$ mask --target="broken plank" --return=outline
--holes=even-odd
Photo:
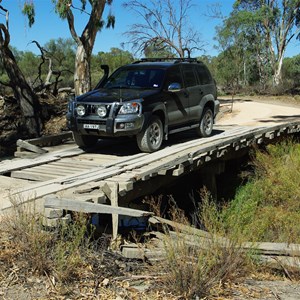
[[[22,159],[4,160],[0,162],[0,174],[3,174],[11,172],[16,170],[20,170],[26,168],[36,166],[54,161],[59,160],[63,157],[66,157],[78,155],[84,152],[83,151],[83,150],[79,148],[74,148],[73,146],[73,148],[61,150],[62,151],[52,152],[42,154],[38,157],[33,159],[27,158]]]
[[[17,139],[17,146],[21,147],[22,148],[30,151],[36,153],[40,154],[47,153],[48,151],[37,146],[29,143],[29,142],[21,140],[20,138],[18,141]]]
[[[300,257],[300,244],[282,243],[261,242],[252,243],[248,242],[242,244],[243,249],[253,249],[259,253],[261,254],[268,255],[282,255],[295,256]]]
[[[169,220],[161,217],[155,216],[149,218],[148,222],[153,225],[163,224],[171,226],[171,227],[183,232],[190,234],[192,234],[197,235],[201,237],[210,238],[212,235],[208,232],[184,224]]]
[[[111,214],[122,215],[136,217],[143,217],[153,215],[151,212],[134,209],[122,207],[115,207],[108,205],[102,204],[98,204],[67,199],[50,196],[46,196],[45,199],[45,205],[44,203],[45,208],[59,208],[72,211],[87,213],[92,213]]]
[[[33,145],[44,147],[44,146],[55,145],[61,144],[64,140],[71,139],[72,137],[72,132],[70,131],[66,132],[64,132],[52,135],[44,136],[37,138],[26,140],[26,142],[28,142]]]

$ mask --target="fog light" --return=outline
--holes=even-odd
[[[107,113],[107,110],[105,106],[99,106],[97,109],[97,113],[99,116],[100,117],[105,117]]]
[[[85,115],[86,111],[85,112],[85,107],[83,105],[79,105],[76,107],[76,111],[78,115],[82,117],[83,116]]]

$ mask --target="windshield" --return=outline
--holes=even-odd
[[[131,69],[121,68],[114,73],[109,77],[107,82],[105,83],[104,88],[142,88],[144,89],[161,88],[165,72],[164,70],[160,69]]]

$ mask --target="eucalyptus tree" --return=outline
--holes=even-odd
[[[240,31],[243,31],[249,46],[254,47],[258,68],[262,69],[266,66],[270,66],[274,85],[278,85],[281,81],[282,77],[282,63],[287,47],[292,39],[299,38],[300,22],[300,0],[236,0],[234,4],[232,14],[223,22],[226,27],[232,19],[239,25]]]
[[[249,12],[245,11],[239,12],[233,11],[228,18],[225,18],[222,25],[216,28],[216,39],[219,45],[219,49],[226,55],[220,55],[218,59],[220,66],[225,68],[229,67],[231,70],[224,70],[223,73],[226,74],[226,81],[229,80],[229,75],[236,76],[229,81],[239,84],[248,85],[249,83],[249,79],[252,75],[250,71],[254,61],[259,74],[259,80],[261,88],[265,88],[268,79],[271,75],[268,59],[268,54],[264,45],[264,37],[257,29],[257,19],[252,16]]]
[[[115,21],[115,17],[109,12],[106,23],[102,18],[103,12],[106,5],[110,6],[112,4],[113,0],[58,0],[52,0],[55,7],[55,11],[59,16],[62,19],[67,21],[70,33],[77,46],[76,52],[75,63],[74,83],[75,91],[77,95],[84,93],[90,90],[91,86],[91,76],[90,69],[91,57],[97,33],[105,26],[107,28],[114,27]],[[34,1],[32,0],[26,0],[23,9],[23,13],[28,17],[30,26],[34,23],[35,18]],[[86,19],[86,24],[80,35],[76,30],[77,28],[75,22],[76,17],[82,19]],[[78,11],[80,14],[76,14]]]
[[[136,52],[144,53],[150,50],[162,51],[163,54],[165,49],[167,52],[180,57],[184,57],[186,48],[190,52],[195,49],[202,50],[203,44],[200,39],[200,35],[198,31],[193,28],[189,23],[189,17],[192,10],[194,9],[193,0],[180,0],[176,1],[168,0],[131,0],[124,3],[124,7],[133,12],[140,21],[140,23],[134,23],[126,33],[129,38],[129,43],[132,45]]]
[[[114,27],[115,21],[115,17],[110,13],[108,14],[106,24],[102,17],[105,6],[112,4],[113,0],[88,0],[90,1],[82,0],[73,1],[69,0],[51,0],[55,5],[55,10],[61,18],[67,20],[69,29],[72,37],[76,43],[77,46],[75,62],[74,85],[75,89],[75,93],[79,95],[88,91],[91,89],[91,74],[90,69],[91,57],[97,33],[105,26],[108,28],[110,27]],[[80,18],[87,17],[87,23],[80,35],[77,33],[75,25],[75,16],[74,12],[79,10],[82,14],[76,17]]]

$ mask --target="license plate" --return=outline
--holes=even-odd
[[[86,129],[99,129],[99,125],[97,124],[83,124],[83,128]]]

